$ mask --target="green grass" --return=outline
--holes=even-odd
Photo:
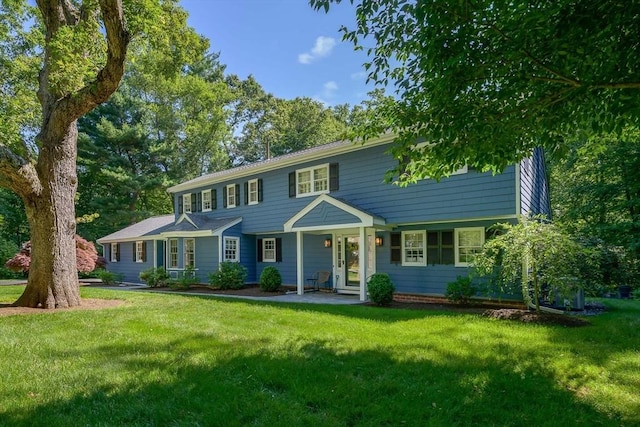
[[[291,426],[470,425],[640,425],[640,301],[607,301],[611,311],[592,319],[592,326],[577,329],[526,325],[469,315],[440,312],[383,309],[364,306],[325,306],[284,304],[156,294],[146,294],[82,288],[83,297],[126,299],[125,306],[97,311],[73,311],[0,317],[0,425],[13,426],[140,425],[175,426],[225,425]],[[0,301],[13,301],[23,288],[1,286]]]

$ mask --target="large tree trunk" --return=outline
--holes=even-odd
[[[80,304],[79,286],[77,272],[75,236],[75,209],[74,200],[77,186],[76,167],[77,145],[77,126],[75,120],[64,133],[63,141],[47,140],[47,135],[42,136],[42,149],[37,167],[37,172],[43,187],[39,195],[31,197],[26,204],[26,212],[30,227],[32,247],[28,283],[24,293],[14,304],[19,306],[48,308],[46,309],[72,307]]]

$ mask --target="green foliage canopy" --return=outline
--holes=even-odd
[[[402,162],[396,170],[401,182],[411,182],[426,176],[440,178],[466,164],[486,170],[500,171],[507,165],[529,155],[533,147],[542,146],[551,152],[565,151],[565,138],[574,136],[579,130],[619,132],[625,124],[638,123],[640,116],[640,45],[636,42],[640,29],[640,2],[601,0],[537,2],[496,2],[491,0],[446,2],[439,0],[350,0],[357,4],[355,28],[342,28],[344,39],[367,51],[371,60],[364,64],[369,79],[377,85],[395,88],[397,98],[381,97],[375,100],[376,111],[353,134],[364,139],[391,129],[401,135],[392,153]],[[331,4],[342,0],[310,0],[313,8],[328,10]],[[431,143],[419,150],[409,148],[421,136]],[[408,159],[413,164],[409,172],[402,166]]]

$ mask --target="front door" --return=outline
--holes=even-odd
[[[355,235],[343,235],[337,237],[336,254],[337,264],[336,279],[337,289],[345,291],[358,291],[360,286],[360,254],[359,236]]]

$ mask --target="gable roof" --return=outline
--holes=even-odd
[[[266,171],[299,164],[304,162],[327,158],[326,157],[368,148],[379,145],[391,143],[397,135],[391,133],[387,133],[379,137],[368,140],[364,143],[342,140],[314,147],[255,163],[244,165],[230,169],[201,176],[168,188],[168,193],[175,193],[185,191],[234,179],[257,174]]]
[[[241,222],[243,218],[239,217],[211,218],[207,215],[191,214],[183,214],[174,222],[154,231],[154,234],[158,234],[164,237],[182,236],[186,237],[205,236],[218,236],[228,228]]]
[[[117,241],[131,241],[136,240],[144,236],[148,236],[158,229],[169,224],[173,223],[175,219],[174,215],[167,215],[151,217],[112,233],[97,240],[99,244]]]

